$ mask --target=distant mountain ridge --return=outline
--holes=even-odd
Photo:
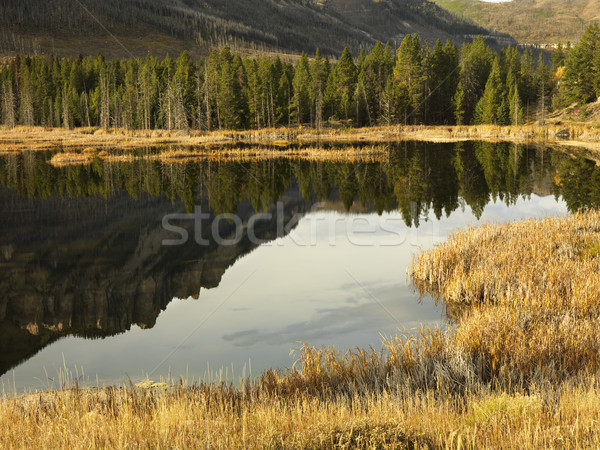
[[[54,52],[61,54],[96,54],[100,52],[110,57],[141,56],[150,53],[158,56],[187,49],[193,54],[206,54],[210,49],[227,44],[239,51],[294,52],[313,52],[319,47],[324,54],[339,55],[346,45],[356,53],[360,48],[370,48],[378,41],[400,42],[406,34],[418,33],[432,42],[439,38],[461,43],[474,35],[491,35],[488,31],[467,19],[459,18],[427,0],[105,0],[101,2],[87,0],[4,0],[0,20],[0,54]],[[497,34],[491,38],[497,38],[503,45],[509,37]]]
[[[519,43],[532,45],[551,46],[561,43],[574,42],[578,41],[585,30],[591,23],[600,20],[600,0],[513,0],[508,2],[496,3],[485,2],[478,0],[432,0],[438,5],[459,16],[472,20],[483,27],[511,34]]]

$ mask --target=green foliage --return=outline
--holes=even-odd
[[[498,58],[495,58],[493,63],[492,70],[488,79],[483,96],[477,106],[475,118],[476,123],[499,124],[504,124],[506,117],[502,117],[503,95],[504,87],[500,75],[500,68]]]
[[[585,32],[580,41],[567,55],[565,61],[565,65],[564,76],[562,80],[560,92],[564,104],[568,104],[576,102],[581,104],[596,100],[600,93],[600,27],[594,22]]]

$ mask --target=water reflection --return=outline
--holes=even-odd
[[[55,353],[43,352],[20,367],[42,374],[48,358],[67,350],[76,363],[110,380],[123,374],[153,369],[157,363],[156,348],[164,348],[167,355],[176,349],[178,355],[163,363],[179,373],[208,359],[226,365],[249,348],[262,365],[286,365],[278,356],[299,340],[350,346],[371,342],[378,332],[440,319],[434,307],[419,305],[403,277],[413,251],[432,245],[454,229],[490,213],[496,219],[563,212],[562,197],[569,211],[600,202],[600,170],[583,156],[576,160],[560,152],[503,144],[465,143],[446,145],[403,143],[390,150],[388,163],[322,163],[282,160],[238,163],[194,162],[166,164],[145,160],[114,164],[98,161],[88,166],[55,168],[48,164],[50,153],[30,153],[0,157],[0,203],[1,207],[0,266],[0,375],[63,337],[102,338],[128,332],[116,339],[94,342],[68,338],[52,346]],[[258,248],[246,236],[234,246],[219,247],[205,229],[209,245],[200,247],[193,240],[180,247],[164,247],[161,242],[172,237],[161,225],[164,214],[193,211],[198,206],[214,215],[234,211],[246,225],[255,211],[274,211],[277,202],[283,202],[286,223],[296,214],[309,212],[316,202],[322,202],[321,212],[306,216],[287,238],[279,237],[276,220],[256,222],[256,235],[270,244]],[[344,239],[344,223],[348,213],[378,220],[394,219],[405,224],[396,231],[405,238],[402,249],[377,246],[357,248]],[[313,231],[314,220],[320,219],[319,238],[313,248],[302,248],[294,238]],[[174,298],[197,298],[202,288],[200,302],[171,303]],[[225,221],[219,235],[226,237],[235,230]],[[338,237],[335,248],[329,245],[332,225]],[[163,322],[155,327],[158,316],[171,304]],[[209,315],[211,319],[198,331],[193,330]],[[192,233],[193,223],[183,224]],[[193,333],[193,343],[184,340]],[[103,358],[111,361],[109,370]]]

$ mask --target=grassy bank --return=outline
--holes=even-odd
[[[248,396],[222,388],[203,387],[165,391],[151,391],[106,389],[99,391],[70,390],[25,400],[5,400],[0,403],[0,438],[3,448],[139,448],[506,448],[597,448],[600,443],[598,404],[600,400],[598,386],[589,387],[571,386],[528,394],[507,394],[487,393],[473,394],[458,400],[447,395],[438,394],[433,388],[424,392],[405,392],[402,388],[381,390],[376,393],[336,396],[325,399],[309,394],[287,397],[266,390]]]
[[[129,149],[169,145],[192,148],[200,154],[208,148],[233,143],[285,148],[296,145],[314,145],[323,142],[356,143],[360,142],[379,143],[402,140],[418,140],[436,142],[452,142],[469,140],[498,141],[509,141],[519,143],[533,143],[541,141],[551,144],[556,143],[583,146],[596,151],[600,150],[600,130],[590,124],[573,124],[571,125],[550,125],[542,127],[531,125],[501,127],[492,125],[470,126],[387,126],[364,128],[326,128],[319,131],[309,128],[275,129],[266,129],[246,131],[216,131],[209,133],[192,130],[188,131],[103,129],[99,128],[79,128],[73,129],[32,127],[0,128],[0,152],[16,152],[30,150],[41,150],[58,149],[79,151],[85,148],[93,148],[99,151],[112,148]]]
[[[600,446],[600,212],[586,212],[572,216],[477,228],[456,233],[444,244],[417,257],[409,272],[419,291],[446,299],[454,325],[447,331],[423,330],[420,335],[405,335],[385,340],[381,351],[359,349],[343,354],[333,349],[302,349],[298,368],[286,373],[269,371],[241,386],[215,385],[105,388],[92,390],[73,389],[0,400],[0,439],[4,447],[181,447],[198,446],[228,448],[344,448],[353,447],[426,448],[437,447],[460,448],[587,448]]]

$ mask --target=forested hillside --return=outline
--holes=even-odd
[[[478,0],[433,0],[438,5],[462,17],[474,20],[478,24],[487,28],[508,33],[520,43],[527,44],[548,45],[578,41],[588,25],[600,19],[600,0],[515,0],[499,3],[486,2]]]
[[[370,48],[378,41],[400,42],[406,34],[417,33],[433,42],[438,38],[460,43],[468,36],[489,33],[468,20],[458,18],[427,0],[159,0],[3,0],[0,18],[0,53],[57,53],[61,55],[80,54],[94,56],[101,52],[105,57],[142,56],[149,54],[162,57],[170,50],[172,54],[187,50],[194,56],[207,56],[211,49],[228,45],[235,51],[247,53],[254,50],[267,51],[307,52],[312,53],[319,47],[324,54],[339,56],[340,50],[346,46],[356,53],[362,48]],[[506,42],[507,36],[498,36],[499,40]]]

